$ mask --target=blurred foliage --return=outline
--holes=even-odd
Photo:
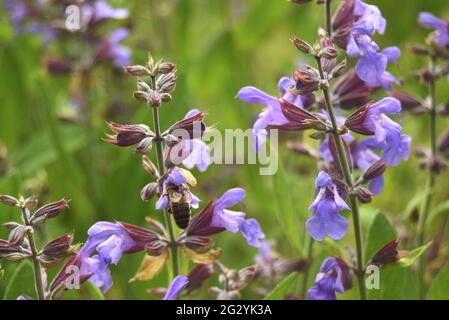
[[[106,130],[104,121],[111,120],[126,123],[149,123],[152,117],[146,107],[132,99],[134,80],[111,68],[103,67],[96,70],[91,80],[89,105],[92,115],[92,126],[88,128],[58,121],[57,113],[68,108],[69,77],[52,77],[46,74],[42,61],[42,55],[61,52],[66,49],[57,46],[43,47],[38,37],[27,35],[15,36],[5,11],[0,11],[0,140],[6,146],[9,170],[0,174],[0,192],[13,195],[39,193],[43,202],[67,196],[72,199],[70,208],[63,217],[49,223],[39,235],[40,241],[74,230],[76,240],[83,242],[90,225],[101,219],[112,221],[119,220],[143,225],[145,215],[160,216],[154,209],[154,203],[142,203],[138,192],[149,180],[141,168],[140,159],[126,150],[115,148],[100,140]],[[249,128],[259,110],[258,106],[245,105],[234,98],[240,87],[251,84],[274,95],[279,77],[290,74],[301,57],[287,39],[293,34],[310,41],[314,41],[317,28],[323,21],[322,9],[313,4],[301,6],[290,4],[286,1],[248,0],[151,0],[125,1],[111,1],[112,4],[129,8],[131,33],[126,43],[132,50],[135,63],[144,63],[148,51],[175,62],[179,70],[178,84],[173,101],[161,110],[162,126],[166,127],[183,116],[192,106],[208,113],[207,122],[223,130],[227,128]],[[317,165],[311,160],[292,154],[285,146],[285,139],[296,139],[295,134],[281,135],[280,169],[276,177],[260,176],[256,165],[214,165],[205,173],[195,172],[200,184],[195,191],[205,203],[230,187],[239,186],[246,189],[245,212],[259,220],[268,238],[277,240],[279,251],[287,257],[296,258],[304,254],[304,221],[309,214],[307,209],[314,195],[313,183]],[[412,77],[413,70],[426,62],[414,56],[406,49],[408,43],[423,41],[428,32],[417,27],[418,12],[426,10],[449,19],[449,3],[445,0],[409,0],[402,2],[387,0],[369,0],[380,7],[389,24],[385,35],[376,38],[381,46],[398,45],[403,51],[399,64],[391,70],[404,81],[406,90],[423,96],[427,93]],[[368,231],[378,207],[396,227],[400,236],[406,225],[412,228],[416,222],[402,220],[404,210],[412,198],[423,190],[425,173],[417,171],[417,161],[413,158],[397,167],[388,169],[384,192],[370,205],[362,208],[365,235],[377,238]],[[146,289],[166,286],[166,273],[150,281],[127,283],[138,268],[143,254],[124,256],[118,267],[112,267],[114,284],[106,298],[149,299]],[[252,263],[256,250],[245,244],[240,235],[224,233],[217,238],[216,244],[223,248],[223,262],[231,268],[240,268]],[[417,291],[404,285],[412,286],[414,273],[401,268],[394,291],[375,293],[382,298],[415,298]],[[413,136],[414,145],[425,145],[427,141],[427,120],[403,115],[401,119],[407,133]],[[310,284],[324,257],[353,244],[351,232],[338,246],[325,242],[315,245],[315,259],[309,280]],[[30,269],[28,265],[18,266],[4,262],[5,275],[0,281],[0,297],[14,298],[19,292],[12,291],[6,279],[28,280],[17,273]],[[435,204],[448,199],[447,171],[438,181],[434,199]],[[13,210],[1,207],[0,223],[19,218]],[[439,102],[449,100],[447,84],[443,80],[438,89]],[[446,297],[437,282],[432,286],[431,297]],[[87,288],[80,291],[81,297],[96,297]],[[440,131],[447,127],[447,119],[438,122]],[[357,291],[351,290],[343,298],[353,298]],[[397,270],[388,271],[388,277],[396,277]],[[255,297],[249,292],[245,292],[243,298]],[[68,293],[65,298],[76,298],[75,293]],[[447,280],[447,269],[439,278]],[[204,289],[198,297],[208,297]],[[5,230],[1,230],[0,237],[5,238]],[[366,245],[371,253],[371,240]]]

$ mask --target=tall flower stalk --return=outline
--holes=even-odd
[[[429,144],[428,148],[417,148],[415,154],[422,159],[420,163],[420,168],[426,171],[427,176],[427,180],[423,198],[420,209],[417,230],[417,241],[419,246],[423,246],[426,243],[428,236],[426,232],[427,222],[430,212],[437,177],[447,166],[447,150],[449,146],[449,134],[445,133],[440,139],[437,139],[437,116],[447,116],[447,105],[439,108],[437,105],[436,84],[439,79],[448,76],[449,72],[449,33],[448,28],[449,22],[441,19],[427,12],[421,12],[419,18],[419,23],[421,27],[435,29],[427,38],[425,45],[419,44],[411,44],[411,49],[414,54],[426,56],[429,61],[428,66],[417,71],[417,75],[420,82],[428,89],[428,95],[426,99],[422,99],[408,93],[400,91],[393,92],[395,96],[400,99],[411,115],[428,115],[429,137]],[[426,285],[425,280],[426,260],[426,256],[421,256],[419,266],[419,292],[421,300],[426,298]]]

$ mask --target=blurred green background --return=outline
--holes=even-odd
[[[88,227],[99,220],[118,220],[144,225],[144,216],[161,217],[161,213],[154,210],[154,202],[144,203],[139,198],[140,189],[152,179],[141,169],[140,158],[127,149],[116,148],[101,141],[107,129],[105,120],[123,123],[151,123],[151,113],[146,107],[132,98],[135,80],[111,68],[99,67],[91,78],[89,104],[93,123],[88,127],[61,122],[56,116],[68,108],[70,77],[49,77],[42,63],[43,54],[57,54],[67,51],[56,43],[47,48],[43,47],[38,36],[24,35],[16,37],[8,21],[8,12],[0,11],[0,140],[4,146],[3,155],[10,168],[0,173],[0,193],[14,195],[39,193],[43,202],[56,200],[65,196],[71,199],[69,210],[62,216],[49,222],[39,235],[39,243],[66,232],[74,232],[76,241],[85,242]],[[108,1],[116,7],[127,7],[130,11],[130,36],[124,43],[132,49],[134,63],[145,63],[148,50],[157,58],[164,57],[178,65],[178,81],[173,101],[160,111],[163,129],[182,117],[191,107],[208,112],[207,123],[223,130],[227,128],[249,128],[260,110],[258,106],[244,104],[234,98],[241,86],[253,85],[276,96],[276,83],[281,76],[290,74],[302,58],[288,40],[292,34],[313,42],[318,26],[323,24],[323,8],[314,4],[294,5],[282,0],[149,0],[135,1]],[[244,208],[248,216],[257,218],[268,238],[276,240],[279,251],[288,258],[295,258],[304,256],[304,224],[314,193],[313,182],[317,173],[314,161],[295,155],[285,147],[285,140],[297,138],[294,134],[281,135],[280,170],[275,176],[259,176],[257,165],[213,165],[204,173],[194,172],[200,183],[194,191],[205,202],[230,187],[239,186],[248,190]],[[389,23],[385,35],[375,37],[382,47],[395,45],[403,49],[399,65],[391,67],[392,72],[404,81],[406,90],[424,96],[426,92],[412,77],[413,71],[426,63],[423,59],[414,56],[406,49],[409,42],[423,42],[428,32],[417,27],[417,19],[419,11],[428,11],[449,19],[449,3],[444,0],[409,0],[405,1],[371,0],[368,2],[378,5]],[[417,160],[412,158],[387,171],[385,191],[363,210],[365,228],[377,208],[388,215],[401,232],[413,223],[403,217],[410,200],[424,189],[425,173],[417,170]],[[124,256],[118,267],[112,267],[114,284],[107,298],[149,299],[146,289],[166,285],[167,274],[163,273],[152,281],[127,284],[138,267],[143,254]],[[224,233],[216,238],[216,245],[223,248],[223,261],[228,267],[239,268],[251,264],[257,250],[246,245],[240,235]],[[428,142],[426,118],[400,117],[406,133],[412,135],[414,147]],[[448,198],[447,172],[438,180],[435,201],[440,202]],[[14,264],[4,262],[5,275],[0,281],[0,298],[4,294],[7,281],[16,268]],[[317,258],[314,269],[333,248],[331,243],[315,245]],[[0,210],[0,223],[20,218],[18,212],[2,206]],[[442,102],[449,100],[448,83],[443,81],[439,84],[438,99]],[[31,289],[24,271],[24,287],[13,288],[8,298]],[[438,122],[441,133],[447,126],[447,119]],[[340,246],[352,245],[352,234]],[[244,298],[255,297],[248,289]],[[1,229],[0,238],[7,237],[6,231]],[[76,297],[76,293],[68,293],[66,297]],[[199,297],[208,298],[206,290]]]

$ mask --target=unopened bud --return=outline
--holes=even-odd
[[[338,51],[336,48],[332,47],[324,47],[320,52],[320,56],[324,58],[329,60],[334,59],[338,56]]]
[[[361,187],[357,187],[355,190],[355,193],[358,199],[361,203],[367,203],[371,202],[374,196],[372,192],[365,188]]]
[[[175,72],[170,72],[172,73],[165,74],[161,76],[157,79],[157,87],[160,93],[171,93],[176,87],[176,77]]]
[[[295,37],[290,38],[290,40],[295,46],[298,50],[304,53],[314,55],[316,54],[314,50],[310,44],[294,36]]]
[[[170,102],[172,100],[172,96],[168,93],[162,93],[161,96],[161,101],[165,103]]]
[[[148,92],[146,93],[151,92],[151,89],[149,85],[144,81],[140,79],[138,80],[137,81],[137,90],[139,91]]]
[[[71,246],[73,239],[73,235],[70,234],[66,234],[50,242],[46,245],[42,251],[43,254],[51,258],[63,258],[72,253],[71,250]]]
[[[37,224],[45,222],[47,219],[55,217],[61,214],[68,206],[69,200],[68,200],[64,198],[56,202],[45,205],[38,209],[33,215],[30,220],[32,224]]]
[[[142,163],[143,167],[146,172],[154,177],[158,178],[159,176],[158,170],[154,164],[148,157],[147,155],[143,155],[142,158]]]
[[[400,257],[399,254],[398,249],[399,241],[397,240],[393,240],[389,242],[383,247],[375,253],[371,259],[370,263],[378,266],[387,264],[392,263],[398,261]]]
[[[159,74],[166,74],[171,72],[175,70],[176,66],[176,65],[170,62],[166,62],[162,60],[159,60],[156,65],[156,69]]]
[[[150,76],[151,74],[150,70],[143,66],[139,65],[136,65],[132,66],[124,66],[124,70],[125,72],[137,77]]]
[[[31,196],[24,201],[22,205],[23,207],[31,210],[36,208],[38,204],[38,197],[36,196]]]
[[[430,53],[427,47],[423,45],[419,44],[411,44],[409,47],[412,52],[417,55],[430,55]]]
[[[296,83],[294,90],[296,92],[300,95],[306,95],[311,94],[319,88],[320,81],[320,77],[317,71],[313,69],[309,69],[307,70],[298,70],[293,73],[293,78]]]
[[[137,100],[139,101],[143,101],[147,102],[148,98],[148,94],[146,92],[142,91],[136,91],[133,93],[133,97]]]
[[[364,172],[363,177],[363,179],[364,181],[368,181],[380,176],[385,172],[386,168],[386,164],[383,160],[379,160],[375,162]]]
[[[170,147],[172,147],[179,143],[180,141],[177,137],[171,134],[165,134],[163,138],[166,144]]]
[[[0,195],[0,202],[1,202],[6,205],[11,206],[17,206],[21,203],[17,199],[11,196],[7,195]]]
[[[158,184],[155,182],[151,182],[143,187],[140,193],[141,199],[146,202],[150,200],[158,191]]]
[[[159,93],[157,91],[153,90],[148,94],[147,101],[148,105],[151,107],[156,108],[160,106],[161,104],[161,97]]]
[[[332,69],[331,74],[333,78],[337,78],[341,76],[345,71],[347,66],[347,62],[346,58],[339,63]]]
[[[135,150],[135,153],[143,154],[147,154],[151,149],[152,145],[153,137],[147,137],[140,141]]]

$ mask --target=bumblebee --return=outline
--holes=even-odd
[[[182,186],[169,185],[166,190],[170,201],[170,206],[168,210],[173,216],[177,226],[182,229],[186,229],[189,224],[191,217],[191,199],[190,195],[188,191],[188,187],[181,185]]]

